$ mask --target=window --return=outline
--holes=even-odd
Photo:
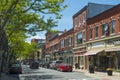
[[[71,37],[68,37],[68,46],[71,46]]]
[[[61,40],[61,48],[64,48],[64,40],[65,39]]]
[[[64,47],[67,47],[68,45],[68,44],[67,41],[68,43],[67,39],[64,39]]]
[[[102,34],[101,34],[103,37],[108,30],[108,27],[106,23],[104,23],[100,26],[102,27],[101,31],[102,29]]]
[[[112,35],[115,31],[115,21],[113,20],[111,20],[110,25],[110,32]]]
[[[95,37],[98,37],[98,26],[96,26],[95,29]]]
[[[92,28],[90,28],[90,40],[92,37]]]
[[[77,44],[82,44],[82,33],[81,31],[78,35],[77,33]]]
[[[54,45],[54,47],[55,52],[58,48],[58,44]]]
[[[105,34],[105,30],[106,24],[104,24],[106,23],[102,24],[102,36],[106,35]]]

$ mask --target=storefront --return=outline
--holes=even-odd
[[[73,50],[71,49],[67,50],[65,50],[63,54],[63,61],[66,63],[73,65]]]
[[[100,71],[105,71],[106,68],[108,63],[108,59],[107,56],[103,55],[105,54],[105,52],[103,48],[99,49],[93,49],[89,51],[87,51],[84,55],[88,57],[87,66],[87,70],[89,67],[89,65],[93,65],[95,68],[95,70]]]
[[[107,39],[103,41],[91,43],[87,44],[87,51],[84,55],[88,57],[88,63],[87,67],[88,69],[89,65],[94,65],[96,70],[99,71],[106,71],[107,68],[110,67],[114,69],[120,69],[120,38],[115,38],[113,39]]]
[[[110,39],[106,41],[106,43],[107,49],[106,47],[105,51],[108,57],[109,56],[111,59],[111,64],[113,65],[111,65],[113,69],[120,69],[120,38],[113,38],[115,39]]]
[[[74,52],[73,50],[74,56],[74,61],[73,61],[75,66],[75,64],[78,64],[80,70],[81,69],[86,69],[86,63],[85,65],[86,61],[85,63],[86,59],[85,61],[86,57],[85,58],[84,53],[86,53],[86,47],[84,45],[83,47],[73,48]]]

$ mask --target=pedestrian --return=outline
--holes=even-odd
[[[75,63],[75,69],[78,69],[79,67],[78,63]]]

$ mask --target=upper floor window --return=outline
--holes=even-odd
[[[54,50],[58,50],[58,44],[57,44],[55,45],[54,46]]]
[[[107,31],[108,33],[108,25],[105,23],[104,23],[100,26],[102,27],[101,31],[102,29],[101,33],[102,31],[102,36],[104,36]]]
[[[68,37],[68,46],[71,46],[72,42],[72,38],[70,37]]]
[[[115,20],[112,19],[110,23],[110,34],[113,34],[115,31]]]
[[[64,39],[64,47],[67,47],[67,39]]]
[[[64,39],[62,39],[61,42],[61,48],[64,48]]]
[[[90,40],[92,37],[92,28],[90,28]]]
[[[82,44],[82,32],[78,33],[80,34],[77,34],[76,38],[77,36],[77,44]]]
[[[95,37],[98,37],[98,26],[96,26],[95,29]]]

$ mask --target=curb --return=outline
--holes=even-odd
[[[89,77],[98,79],[103,80],[120,80],[120,73],[115,72],[114,71],[112,76],[108,76],[107,73],[101,72],[97,72],[95,71],[94,73],[90,73],[86,70],[74,70],[72,71],[80,72],[84,73],[86,76],[90,76]]]

